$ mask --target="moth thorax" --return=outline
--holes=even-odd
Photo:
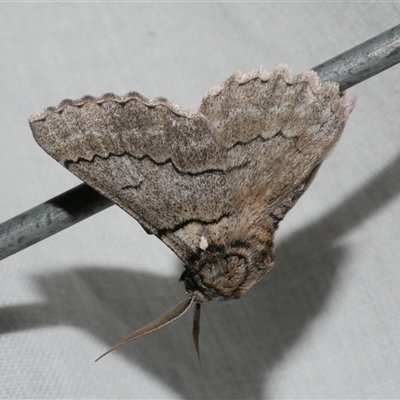
[[[186,291],[191,295],[198,293],[204,295],[207,300],[219,300],[224,301],[231,298],[236,298],[240,297],[239,289],[246,277],[246,260],[244,256],[240,254],[227,252],[226,249],[210,246],[206,250],[201,252],[191,265],[185,266],[185,270],[181,277],[185,282]]]

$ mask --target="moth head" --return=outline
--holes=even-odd
[[[185,270],[181,276],[180,281],[184,281],[187,294],[195,297],[196,301],[202,302],[213,300],[225,301],[229,299],[236,299],[240,297],[248,290],[247,276],[246,272],[248,267],[245,257],[236,250],[228,247],[210,245],[206,250],[202,251],[190,260],[190,264],[185,266]]]
[[[225,300],[220,296],[218,292],[208,287],[203,284],[202,279],[199,273],[187,266],[181,276],[179,280],[184,282],[186,292],[189,296],[194,298],[197,302],[201,303],[207,301],[218,299],[219,300]]]

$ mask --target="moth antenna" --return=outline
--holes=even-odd
[[[194,308],[193,325],[192,334],[195,348],[200,366],[203,369],[201,361],[199,344],[200,324],[200,317],[201,303],[196,303]]]
[[[163,314],[159,317],[145,326],[137,330],[126,337],[119,342],[95,360],[96,362],[106,355],[118,348],[124,345],[130,341],[155,331],[165,326],[174,321],[183,315],[190,307],[194,300],[193,296],[192,298],[181,302],[170,310]]]

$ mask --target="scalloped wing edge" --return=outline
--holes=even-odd
[[[90,102],[98,104],[101,104],[107,101],[113,101],[117,103],[124,104],[134,99],[140,101],[149,107],[164,106],[179,116],[183,116],[189,118],[194,118],[200,116],[200,113],[196,110],[187,109],[171,102],[167,99],[163,97],[157,97],[153,99],[149,99],[137,92],[132,91],[122,96],[119,96],[112,93],[107,93],[99,97],[95,97],[90,95],[86,95],[77,100],[67,99],[62,100],[58,106],[47,107],[45,110],[38,114],[34,114],[28,118],[29,122],[32,123],[38,121],[45,120],[50,113],[62,113],[66,106],[81,107],[85,104]]]
[[[293,76],[290,69],[287,64],[279,64],[274,70],[270,71],[265,70],[261,67],[255,69],[247,73],[236,72],[221,84],[210,88],[205,94],[202,101],[217,96],[229,85],[234,82],[241,85],[258,78],[262,81],[267,81],[278,76],[282,76],[287,84],[293,84],[301,82],[307,82],[315,94],[323,94],[329,96],[332,101],[332,109],[338,115],[344,113],[348,117],[355,105],[356,97],[339,96],[339,85],[334,82],[321,82],[318,75],[315,71],[309,70],[299,75]],[[61,113],[66,106],[82,107],[85,103],[92,102],[100,104],[110,100],[123,104],[128,102],[133,99],[139,100],[148,107],[165,106],[177,115],[193,118],[200,116],[199,109],[195,110],[184,108],[174,103],[163,97],[157,97],[151,100],[137,92],[131,91],[121,97],[112,93],[107,93],[99,97],[95,97],[90,95],[86,95],[77,100],[65,99],[57,106],[49,107],[40,113],[29,117],[29,122],[34,122],[46,119],[48,113]]]
[[[210,88],[203,97],[202,102],[209,99],[217,96],[228,86],[232,83],[236,83],[242,85],[252,80],[259,79],[264,82],[275,78],[281,76],[287,84],[293,84],[303,82],[307,82],[310,86],[314,94],[323,94],[330,97],[333,111],[338,115],[343,115],[347,118],[355,106],[356,100],[356,96],[346,97],[344,91],[342,97],[340,94],[339,85],[335,82],[322,82],[316,72],[312,70],[308,70],[301,74],[293,76],[291,71],[287,64],[279,64],[276,68],[271,71],[264,70],[261,66],[247,73],[236,72],[221,84]]]

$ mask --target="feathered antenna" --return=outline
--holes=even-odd
[[[201,303],[196,302],[194,310],[192,334],[195,348],[197,355],[199,363],[203,370],[200,355],[199,341],[200,325],[200,315]]]
[[[195,297],[192,297],[187,300],[181,302],[170,310],[163,314],[159,317],[145,326],[139,329],[127,336],[95,360],[96,362],[106,355],[129,342],[130,341],[155,331],[165,326],[179,318],[187,311],[195,300]],[[200,312],[200,303],[196,302],[194,311],[193,330],[193,338],[196,351],[200,365],[201,365],[199,349]]]

